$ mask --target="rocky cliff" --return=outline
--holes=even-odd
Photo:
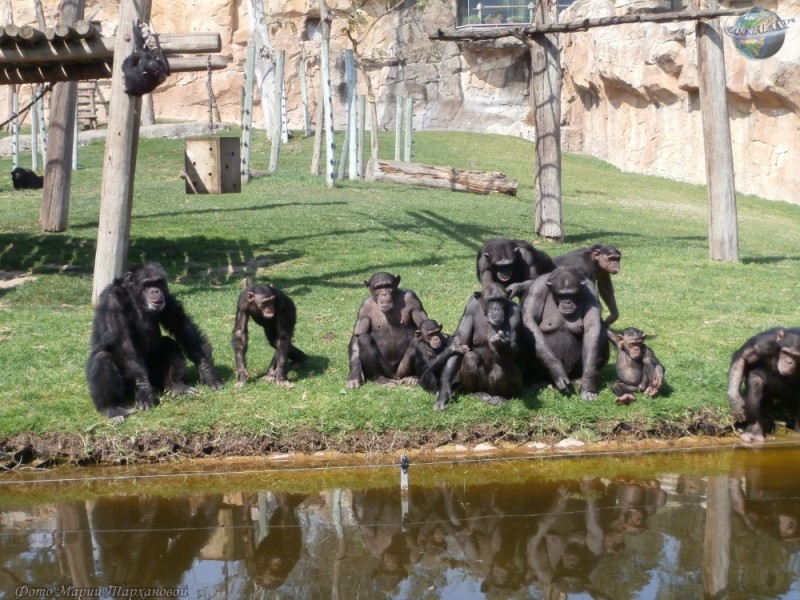
[[[561,36],[564,83],[562,116],[564,150],[595,155],[624,170],[655,174],[683,181],[702,183],[705,179],[701,119],[699,108],[694,24],[622,25]],[[422,11],[412,8],[384,15],[385,3],[340,0],[331,4],[336,8],[331,49],[336,127],[342,127],[345,119],[344,49],[350,47],[346,31],[356,40],[363,70],[359,77],[360,93],[374,92],[380,127],[392,129],[397,95],[413,97],[415,129],[447,128],[493,132],[532,138],[529,105],[530,59],[526,48],[517,41],[482,46],[428,41],[428,32],[454,24],[454,7],[449,0],[429,0]],[[252,28],[261,33],[257,73],[264,101],[257,97],[256,118],[267,124],[271,103],[269,80],[276,50],[286,50],[286,80],[289,127],[303,128],[299,60],[305,59],[312,116],[316,104],[319,75],[319,17],[317,3],[310,0],[268,0],[255,11],[253,0],[153,0],[153,22],[156,32],[219,31],[230,67],[212,75],[212,85],[222,120],[239,123],[245,51]],[[725,52],[737,191],[800,204],[800,131],[800,36],[790,27],[783,47],[772,59],[748,60],[726,41]],[[207,75],[202,72],[172,75],[155,93],[156,115],[165,119],[208,119]],[[577,0],[560,19],[617,14],[643,8],[663,8],[664,0]],[[98,21],[107,35],[115,31],[118,3],[107,0],[86,0],[86,17]],[[16,24],[35,23],[32,2],[13,4]],[[800,13],[800,0],[772,6],[785,20]],[[43,0],[48,24],[57,18],[57,0]]]

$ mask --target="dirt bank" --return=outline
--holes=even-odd
[[[528,451],[563,450],[590,451],[594,448],[604,448],[611,444],[651,448],[660,444],[677,444],[683,440],[732,443],[738,439],[729,423],[716,422],[704,415],[686,424],[663,423],[647,429],[623,422],[599,426],[592,440],[575,439],[563,432],[511,433],[491,425],[476,426],[467,431],[455,432],[436,430],[373,432],[363,431],[333,437],[311,430],[299,431],[284,437],[244,437],[223,432],[186,436],[170,432],[155,433],[132,436],[45,434],[21,434],[0,440],[0,468],[10,469],[20,465],[47,467],[61,464],[84,465],[111,465],[148,463],[201,458],[284,456],[288,454],[386,454],[415,451],[443,454],[498,451],[519,449]]]

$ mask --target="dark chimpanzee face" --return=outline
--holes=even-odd
[[[424,343],[434,350],[439,350],[443,344],[443,340],[441,326],[434,320],[429,319],[421,322],[419,329],[415,334],[418,337],[422,339]]]
[[[628,328],[616,337],[619,349],[625,352],[634,360],[639,361],[643,360],[644,350],[643,346],[646,335],[641,331],[635,328]]]
[[[382,312],[387,313],[393,309],[394,292],[397,288],[400,281],[400,277],[384,272],[377,272],[369,279],[364,281],[365,286],[369,288],[374,300]]]
[[[249,303],[255,306],[265,319],[270,319],[274,317],[275,313],[275,297],[273,293],[269,295],[250,292],[248,292],[245,297]]]
[[[134,268],[134,270],[126,274],[126,286],[133,289],[132,297],[141,299],[142,306],[145,311],[158,314],[162,311],[165,305],[168,288],[166,274],[161,266],[156,263],[145,263]]]
[[[789,376],[796,373],[800,359],[800,335],[789,332],[781,332],[778,336],[780,350],[778,360],[777,368],[779,373],[783,376]]]
[[[621,253],[614,247],[609,245],[605,245],[594,251],[594,258],[600,268],[612,274],[616,274],[620,272]]]
[[[582,279],[579,273],[571,269],[565,268],[559,268],[552,272],[548,278],[547,283],[548,286],[561,314],[567,317],[571,316],[577,312],[582,291]]]
[[[506,319],[505,308],[506,310],[507,295],[502,285],[496,284],[491,284],[484,287],[481,294],[481,302],[484,313],[492,327],[496,329],[500,328],[504,323]]]
[[[497,280],[501,283],[506,284],[511,281],[513,273],[513,259],[502,259],[497,261],[492,266]]]

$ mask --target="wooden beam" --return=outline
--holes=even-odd
[[[60,42],[54,39],[49,43],[0,45],[0,67],[13,67],[30,64],[46,64],[81,61],[99,61],[113,58],[116,41],[116,36],[106,37],[62,38]],[[162,49],[167,56],[178,54],[202,54],[215,53],[221,51],[221,36],[217,33],[180,34],[165,34],[157,36]]]
[[[499,172],[485,172],[441,166],[435,166],[409,162],[382,160],[370,160],[367,165],[365,179],[373,181],[382,181],[449,189],[455,191],[469,192],[483,194],[499,193],[515,196],[517,192],[518,182]]]
[[[140,122],[141,98],[125,94],[121,67],[122,61],[118,61],[114,66],[111,89],[108,129],[104,159],[100,203],[100,210],[93,281],[92,303],[96,304],[99,294],[117,277],[122,276],[127,265],[129,239]],[[138,18],[145,22],[150,20],[152,0],[140,0],[138,8],[132,0],[122,0],[120,4],[119,31],[114,52],[116,56],[128,56],[133,49],[132,30],[134,21]]]
[[[101,62],[92,62],[69,64],[60,64],[19,68],[0,68],[0,85],[7,84],[39,83],[102,79],[112,78],[112,60]],[[174,57],[169,60],[170,69],[172,73],[185,72],[206,71],[208,67],[208,57]],[[221,70],[226,68],[228,64],[228,58],[221,55],[211,55],[211,70]]]
[[[644,13],[593,18],[589,18],[578,21],[554,22],[543,24],[524,25],[509,27],[474,26],[457,28],[439,29],[428,37],[432,40],[443,41],[460,41],[465,42],[513,37],[519,38],[551,33],[563,33],[585,31],[591,28],[638,23],[663,23],[711,19],[722,16],[736,16],[747,13],[752,7],[742,8],[684,11],[656,13]]]

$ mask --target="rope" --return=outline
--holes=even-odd
[[[43,97],[45,93],[51,90],[51,84],[47,82],[42,88],[38,94],[32,99],[30,103],[23,108],[14,113],[5,121],[0,124],[0,130],[4,127],[9,123],[26,113],[37,102]]]
[[[207,81],[208,103],[209,129],[210,134],[214,132],[214,128],[213,107],[215,103],[212,84],[212,68],[211,55],[207,55]]]

